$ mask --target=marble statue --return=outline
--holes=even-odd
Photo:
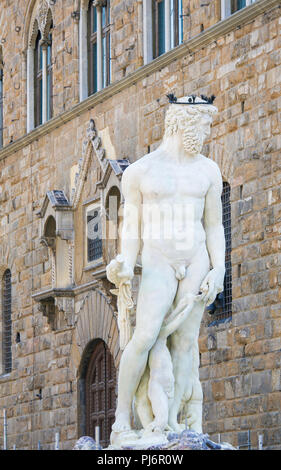
[[[199,361],[198,338],[200,325],[205,306],[211,304],[222,290],[225,272],[225,245],[221,203],[222,181],[220,170],[215,162],[201,154],[204,139],[209,135],[212,117],[218,111],[213,104],[214,98],[188,96],[178,99],[168,94],[170,103],[165,116],[165,133],[161,144],[155,151],[141,158],[126,169],[122,179],[122,190],[125,200],[121,247],[121,254],[107,266],[107,278],[117,286],[113,293],[118,294],[118,311],[122,353],[118,382],[118,397],[115,422],[112,427],[111,444],[116,447],[135,442],[164,442],[168,432],[181,432],[185,425],[177,419],[182,415],[189,429],[202,434],[202,390],[199,378]],[[132,307],[130,287],[138,254],[141,254],[142,273],[136,308],[136,325],[133,331],[130,326],[130,311]]]

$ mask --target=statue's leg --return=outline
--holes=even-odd
[[[203,396],[202,387],[199,378],[199,350],[198,341],[194,341],[192,349],[192,356],[193,360],[191,374],[191,379],[192,391],[191,395],[187,401],[186,406],[186,417],[190,428],[195,431],[202,433],[202,416]]]
[[[148,261],[143,259],[143,267],[142,278],[137,302],[136,323],[136,327],[132,338],[126,347],[122,355],[120,363],[118,382],[118,397],[115,422],[112,428],[114,432],[120,432],[130,430],[132,401],[141,378],[146,366],[149,351],[157,339],[163,320],[175,297],[177,289],[177,280],[175,279],[174,270],[168,265],[166,261],[150,256]]]
[[[204,304],[198,300],[194,306],[188,317],[176,332],[171,335],[170,342],[170,349],[172,358],[175,381],[175,396],[169,412],[169,425],[178,432],[180,428],[177,421],[177,417],[185,390],[189,388],[192,397],[193,391],[201,389],[198,373],[198,362],[195,356],[194,347],[198,342],[200,325],[204,310]],[[186,277],[180,282],[175,302],[176,305],[186,293],[198,294],[201,283],[209,270],[209,258],[206,250],[203,250],[188,268]],[[202,395],[197,392],[198,398],[202,405]]]
[[[146,428],[153,420],[153,415],[152,410],[151,403],[148,397],[148,386],[150,373],[149,366],[147,365],[144,373],[141,378],[139,385],[136,392],[135,399],[135,406],[136,412],[142,426],[142,428]]]

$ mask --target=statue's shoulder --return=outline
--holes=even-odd
[[[210,172],[210,175],[219,176],[221,176],[221,172],[219,167],[217,163],[213,160],[201,154],[200,157],[201,160],[206,169]]]
[[[145,155],[129,165],[126,169],[124,173],[124,175],[126,174],[127,176],[132,175],[140,174],[142,173],[151,167],[156,160],[156,159],[158,155],[158,150],[157,150]]]

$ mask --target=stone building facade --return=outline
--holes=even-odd
[[[84,0],[3,0],[0,11],[0,120],[1,124],[0,157],[0,324],[2,347],[0,356],[0,447],[3,447],[3,408],[7,413],[9,448],[36,449],[39,441],[44,449],[54,448],[54,434],[59,431],[61,449],[71,449],[78,436],[91,432],[94,423],[100,423],[105,440],[113,418],[116,377],[120,355],[116,317],[116,302],[105,276],[105,266],[118,251],[119,240],[108,240],[109,221],[108,208],[110,195],[115,195],[122,210],[120,179],[126,166],[156,148],[161,140],[168,92],[180,96],[193,93],[214,94],[219,112],[214,121],[211,136],[203,152],[218,163],[224,179],[230,186],[231,216],[231,266],[232,288],[231,315],[222,321],[206,312],[200,334],[200,373],[204,395],[204,432],[235,445],[244,446],[250,429],[252,447],[257,448],[260,433],[266,449],[279,449],[281,439],[281,325],[280,184],[281,180],[280,147],[281,70],[280,59],[280,0],[239,1],[215,0],[178,2],[178,45],[173,46],[171,27],[163,12],[169,2],[155,6],[152,1],[110,0],[110,23],[104,26],[101,13],[96,13],[98,26],[92,35],[98,89],[88,96],[87,25],[88,2]],[[96,220],[103,237],[99,244],[91,246],[87,232],[90,220]],[[94,373],[104,374],[100,407],[91,405],[91,391],[97,393],[99,383]],[[103,51],[105,32],[110,31],[109,57]],[[42,56],[42,67],[35,70],[36,46]],[[95,1],[93,7],[102,12],[106,2]],[[106,62],[110,84],[102,81]],[[137,295],[139,266],[134,283],[134,295]],[[39,124],[34,120],[39,99]],[[153,52],[152,43],[158,44],[158,55]],[[122,225],[121,211],[116,223]]]

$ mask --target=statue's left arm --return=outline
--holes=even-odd
[[[212,268],[201,285],[201,289],[203,293],[203,299],[208,306],[214,301],[218,293],[223,291],[223,286],[225,271],[225,242],[224,229],[222,221],[222,204],[221,200],[222,186],[222,179],[220,171],[215,162],[211,162],[210,169],[211,183],[205,199],[204,220],[204,225],[206,236],[206,242]]]

